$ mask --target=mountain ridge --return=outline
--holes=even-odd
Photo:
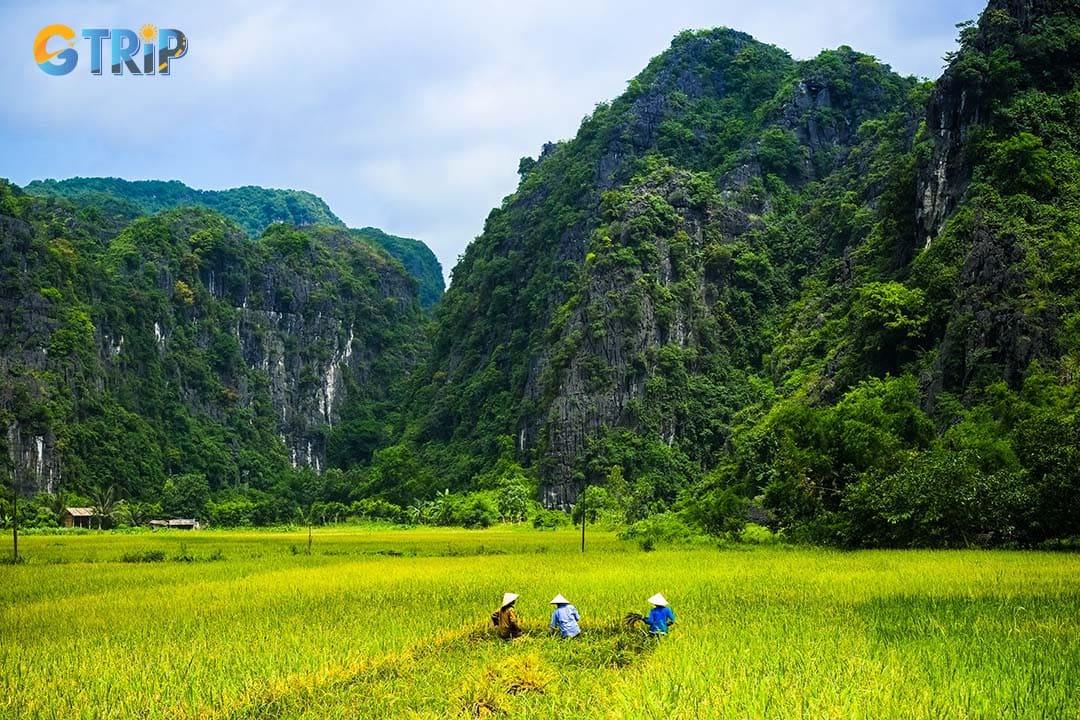
[[[107,204],[106,195],[131,204],[134,208],[113,207],[114,212],[126,212],[132,220],[138,214],[148,214],[185,205],[194,205],[213,209],[236,222],[250,238],[257,238],[273,223],[282,222],[302,227],[320,224],[347,227],[321,198],[307,191],[247,185],[223,190],[198,190],[176,180],[145,180],[131,181],[113,177],[75,177],[62,180],[34,180],[23,188],[31,194],[66,198],[83,204]],[[354,233],[357,237],[386,251],[406,268],[420,284],[421,305],[428,310],[437,303],[445,288],[441,266],[432,251],[421,241],[392,235],[376,228],[363,228]]]

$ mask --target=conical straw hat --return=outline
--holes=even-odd
[[[569,604],[569,600],[566,599],[562,594],[558,594],[555,598],[552,599],[549,604]]]
[[[669,605],[668,601],[664,597],[662,594],[658,593],[648,599],[648,602],[654,605],[665,607]]]
[[[513,593],[506,592],[508,593],[504,593],[500,607],[505,607],[515,601],[520,595]]]

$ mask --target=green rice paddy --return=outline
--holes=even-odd
[[[1029,552],[915,551],[843,552],[785,547],[720,549],[712,546],[644,552],[605,533],[592,533],[584,556],[575,532],[506,528],[486,530],[317,529],[307,555],[307,532],[217,531],[29,536],[19,542],[28,563],[0,566],[0,718],[384,718],[388,717],[657,718],[1080,718],[1080,556]],[[657,641],[620,622],[628,611],[644,612],[654,592],[664,592],[680,620],[670,635]],[[529,632],[511,643],[495,639],[487,618],[506,589],[523,595],[516,605]],[[573,642],[548,638],[549,599],[561,591],[581,610],[583,635]]]

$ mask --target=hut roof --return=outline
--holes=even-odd
[[[74,517],[93,517],[95,513],[93,508],[66,507],[65,510],[68,514]]]

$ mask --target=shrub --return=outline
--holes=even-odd
[[[910,289],[898,281],[867,283],[858,289],[851,313],[853,329],[857,338],[861,338],[863,350],[877,361],[882,354],[894,362],[897,356],[901,357],[918,344],[924,329],[929,320],[925,295],[921,289]]]
[[[382,499],[372,498],[365,498],[353,502],[350,507],[350,511],[353,516],[363,519],[382,520],[400,524],[408,522],[408,513],[400,506]]]
[[[245,498],[233,498],[218,502],[210,501],[207,505],[207,513],[210,521],[213,525],[227,527],[243,527],[252,525],[257,508],[255,503]]]
[[[690,501],[686,511],[689,519],[708,533],[715,535],[740,532],[747,523],[747,501],[728,489],[714,490],[697,499]]]
[[[563,512],[544,509],[540,508],[534,514],[532,518],[532,524],[535,529],[552,530],[569,525],[571,521],[569,515]]]
[[[490,497],[479,493],[468,496],[456,506],[452,515],[453,524],[459,525],[469,528],[486,528],[497,522],[499,518],[499,513],[496,504]]]
[[[778,534],[774,533],[766,527],[753,523],[747,523],[739,534],[740,541],[745,543],[762,545],[773,544],[777,543],[782,537]]]
[[[660,513],[635,523],[618,535],[621,539],[636,541],[643,550],[652,550],[660,544],[687,544],[701,540],[701,536],[688,525],[677,515],[673,513]]]
[[[763,172],[778,175],[783,178],[792,177],[799,169],[806,156],[806,152],[798,140],[794,133],[777,128],[773,128],[764,132],[758,149],[758,156]]]
[[[1018,528],[1024,524],[1024,514],[1032,505],[1032,490],[1023,471],[1006,469],[988,470],[980,465],[978,453],[969,451],[936,450],[914,456],[898,472],[879,478],[868,476],[850,488],[844,500],[850,519],[850,542],[857,544],[899,547],[942,546],[964,546],[972,544],[1000,544],[1014,540]]]
[[[595,523],[601,521],[612,523],[617,522],[619,517],[618,504],[616,500],[606,488],[590,484],[585,490],[578,502],[574,507],[571,515],[574,523],[578,524],[581,520],[583,505],[585,515],[589,523]]]

